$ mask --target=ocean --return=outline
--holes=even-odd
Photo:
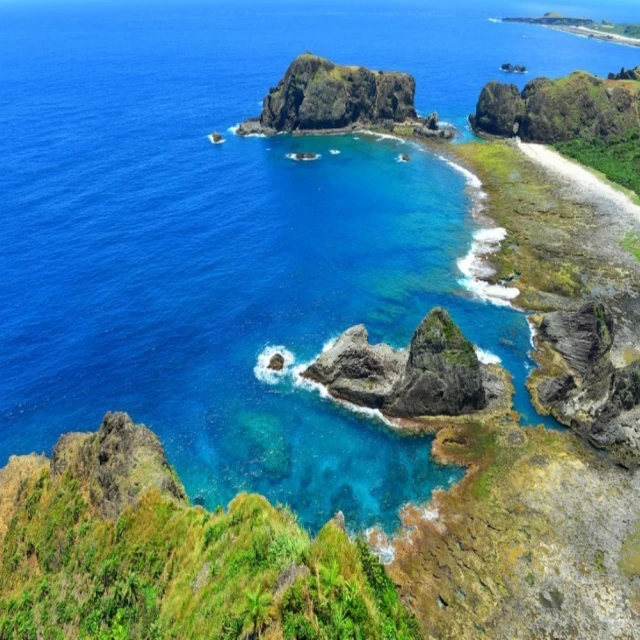
[[[238,491],[259,491],[275,503],[288,503],[313,533],[339,509],[353,532],[378,524],[390,533],[399,525],[398,509],[408,502],[425,502],[435,488],[446,488],[463,477],[461,468],[440,466],[430,457],[431,438],[402,438],[372,416],[350,411],[302,384],[291,372],[314,358],[329,341],[354,324],[365,323],[373,340],[405,347],[423,316],[437,304],[446,308],[471,340],[511,371],[516,387],[515,405],[525,424],[554,423],[535,414],[523,384],[533,364],[526,315],[505,306],[493,305],[471,290],[460,267],[480,229],[471,212],[480,190],[471,177],[411,144],[364,134],[321,138],[237,138],[232,126],[260,111],[261,100],[296,55],[308,50],[339,62],[413,73],[417,81],[417,108],[423,115],[435,110],[471,138],[465,122],[484,84],[493,78],[523,84],[538,75],[558,76],[579,68],[601,74],[638,64],[638,51],[533,27],[491,23],[490,18],[547,11],[536,3],[333,2],[175,2],[56,3],[0,2],[0,200],[2,207],[0,269],[0,466],[13,454],[50,451],[62,432],[97,429],[106,410],[123,410],[158,433],[191,498],[211,508],[228,503]],[[604,5],[564,3],[564,12],[640,22],[640,9],[632,4]],[[290,373],[276,380],[266,374],[263,360],[276,346],[288,350]],[[529,76],[506,76],[498,70],[503,62],[526,64]],[[292,162],[286,155],[300,151],[319,153],[318,162]],[[213,146],[206,136],[216,129],[224,133],[226,143]],[[409,164],[396,161],[403,152],[412,156]]]

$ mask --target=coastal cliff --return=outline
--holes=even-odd
[[[451,138],[454,132],[449,128],[439,128],[437,113],[423,119],[417,116],[414,103],[416,87],[415,79],[409,73],[373,71],[361,66],[341,66],[321,57],[307,53],[295,58],[276,87],[272,87],[264,99],[262,112],[259,117],[250,119],[241,124],[237,131],[239,135],[271,135],[282,132],[293,133],[327,132],[370,127],[392,131],[398,126],[409,127],[409,134],[427,138]]]
[[[586,141],[619,139],[639,132],[638,110],[640,102],[637,91],[623,83],[609,82],[583,72],[576,72],[557,80],[538,78],[527,84],[521,93],[516,86],[493,82],[488,83],[481,92],[474,115],[470,118],[474,130],[479,133],[502,137],[510,137],[517,135],[524,141],[551,144],[580,138]]]
[[[313,541],[285,507],[274,508],[261,496],[239,494],[227,508],[211,512],[188,505],[183,487],[168,462],[159,440],[148,428],[136,424],[124,413],[107,414],[97,434],[67,434],[59,440],[50,461],[41,456],[14,457],[0,473],[0,636],[3,640],[33,638],[213,638],[219,639],[353,637],[336,634],[356,629],[369,638],[391,637],[412,640],[422,637],[412,615],[403,607],[385,570],[363,542],[350,542],[341,515],[328,522]]]

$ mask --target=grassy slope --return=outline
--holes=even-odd
[[[345,533],[333,523],[329,523],[312,542],[287,509],[274,508],[262,497],[240,494],[225,512],[210,513],[200,508],[179,506],[152,489],[143,494],[136,508],[128,508],[115,523],[94,516],[83,495],[83,488],[68,473],[59,481],[53,481],[47,468],[23,483],[16,511],[3,543],[0,564],[0,639],[19,638],[238,638],[252,630],[255,621],[264,638],[419,638],[413,618],[405,610],[383,568],[363,545],[350,542]],[[277,578],[295,561],[307,572],[291,586],[274,594]]]

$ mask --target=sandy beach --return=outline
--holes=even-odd
[[[626,212],[640,223],[640,206],[634,203],[630,197],[599,178],[587,169],[565,158],[557,152],[544,145],[518,142],[518,147],[524,155],[544,168],[571,185],[579,188],[581,194],[584,198],[610,205]]]

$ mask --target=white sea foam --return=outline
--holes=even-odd
[[[405,140],[397,136],[390,134],[379,133],[379,132],[364,129],[362,130],[358,130],[358,133],[369,136],[375,137],[377,142],[380,142],[384,140],[392,140],[397,142],[401,144],[405,144]]]
[[[488,18],[488,21],[494,23],[501,23],[502,21],[501,19],[495,18]]]
[[[483,185],[481,181],[477,176],[467,169],[443,156],[438,156],[439,159],[444,162],[456,171],[464,176],[467,182],[468,186],[477,189],[481,189]]]
[[[314,157],[310,158],[298,158],[296,153],[289,153],[285,155],[288,159],[299,162],[299,161],[306,162],[319,160],[321,158],[321,154],[316,154]]]
[[[227,140],[223,139],[216,141],[215,142],[213,134],[208,134],[207,137],[211,143],[215,145],[219,145],[225,143],[226,141]]]
[[[499,284],[491,284],[484,280],[494,274],[494,270],[484,262],[483,257],[498,251],[501,243],[506,237],[507,233],[503,227],[481,229],[474,234],[470,250],[467,255],[457,261],[457,265],[464,277],[459,283],[477,297],[483,300],[491,302],[499,306],[511,306],[510,302],[519,295],[519,290],[514,287],[509,287]]]
[[[228,128],[228,132],[233,134],[236,135],[240,127],[240,126],[239,122],[238,124],[232,126]]]
[[[267,346],[259,355],[254,370],[254,374],[257,379],[268,384],[273,385],[277,384],[290,375],[292,366],[295,361],[295,357],[293,353],[282,346]],[[280,371],[276,371],[268,367],[271,359],[276,353],[280,353],[284,358],[284,368]]]
[[[431,509],[426,508],[422,510],[421,517],[422,519],[431,522],[437,521],[439,517],[439,510],[435,507]]]
[[[396,162],[399,163],[407,163],[410,161],[405,159],[404,159],[402,155],[398,155],[395,159]]]
[[[353,139],[356,140],[360,140],[359,136],[353,136]]]
[[[501,364],[501,360],[500,357],[488,351],[482,349],[476,346],[475,348],[476,354],[480,362],[484,364]]]
[[[332,155],[338,155],[342,152],[340,150],[332,149],[330,151],[331,156]]]
[[[377,555],[381,563],[387,565],[394,562],[396,551],[393,545],[386,536],[378,529],[374,529],[370,528],[365,531],[365,538],[369,543],[374,554]]]

